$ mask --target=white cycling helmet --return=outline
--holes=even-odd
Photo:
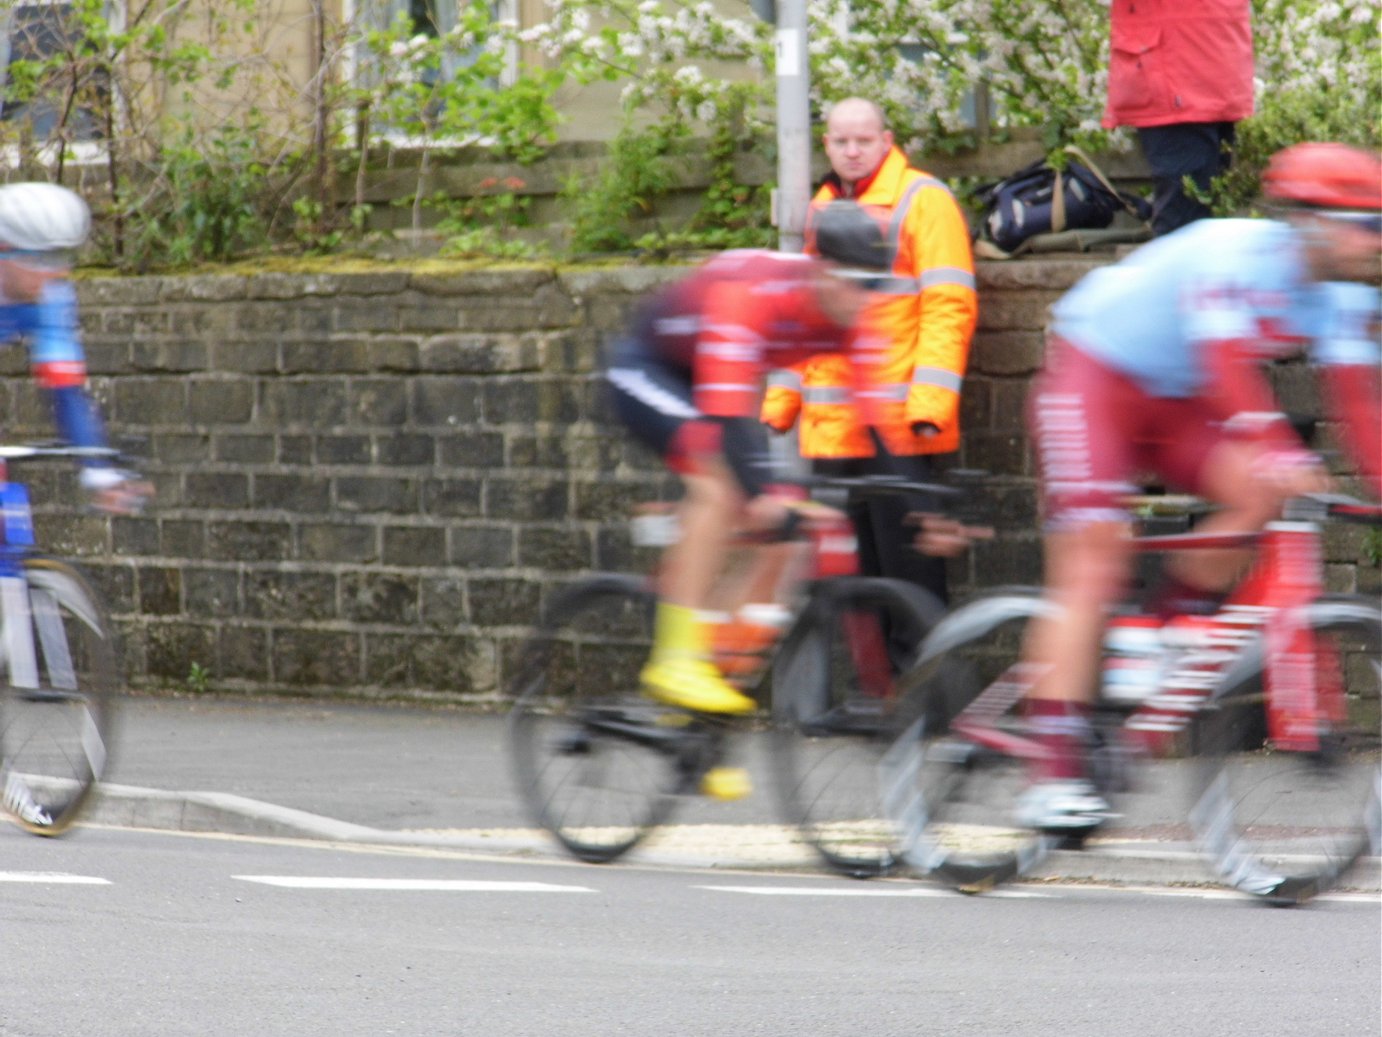
[[[44,182],[22,182],[0,186],[0,247],[35,252],[75,249],[87,239],[91,221],[89,207],[79,195],[62,186]]]

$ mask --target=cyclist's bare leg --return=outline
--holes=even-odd
[[[685,494],[677,510],[681,537],[664,551],[652,654],[640,677],[647,691],[659,700],[682,708],[714,713],[742,713],[754,710],[755,702],[732,687],[710,662],[709,639],[703,616],[726,555],[729,540],[746,503],[732,472],[719,458],[706,459],[695,472],[683,475]]]
[[[1201,471],[1200,494],[1221,507],[1195,528],[1204,533],[1254,533],[1278,515],[1284,502],[1292,495],[1325,490],[1328,478],[1318,469],[1284,469],[1271,465],[1260,446],[1245,442],[1221,441],[1212,448]],[[1252,548],[1184,551],[1169,556],[1166,565],[1168,573],[1188,587],[1203,591],[1222,592],[1231,588],[1252,560]]]
[[[1129,570],[1128,525],[1120,522],[1093,522],[1075,528],[1047,533],[1044,544],[1047,597],[1061,610],[1056,618],[1035,620],[1030,626],[1025,655],[1039,675],[1031,693],[1035,697],[1086,702],[1093,698],[1101,637],[1107,609],[1122,596]]]
[[[722,580],[711,601],[711,608],[731,614],[745,604],[786,603],[789,590],[796,582],[797,565],[804,553],[802,544],[785,542],[755,546],[749,552],[743,574],[737,578],[730,577]]]
[[[662,601],[693,609],[706,609],[726,555],[728,542],[742,514],[745,499],[728,467],[718,460],[706,460],[699,472],[683,474],[684,497],[678,506],[679,539],[664,550],[659,585],[659,595]]]
[[[1090,733],[1090,715],[1100,657],[1100,645],[1108,608],[1122,596],[1131,564],[1126,522],[1099,520],[1048,532],[1045,540],[1046,596],[1059,609],[1055,616],[1038,618],[1030,624],[1023,654],[1035,677],[1026,704],[1034,739],[1045,748],[1045,755],[1034,763],[1034,778],[1047,787],[1032,790],[1036,798],[1018,811],[1029,809],[1039,819],[1070,812],[1073,821],[1095,817],[1107,806],[1080,784],[1073,794],[1061,791],[1065,805],[1053,809],[1050,803],[1051,790],[1081,782],[1087,777],[1085,755]]]

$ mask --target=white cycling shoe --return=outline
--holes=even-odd
[[[1089,781],[1082,779],[1063,779],[1036,782],[1019,797],[1016,807],[1016,822],[1023,826],[1040,830],[1059,832],[1094,828],[1114,816],[1108,803]]]

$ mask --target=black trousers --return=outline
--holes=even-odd
[[[1164,235],[1186,224],[1211,215],[1210,207],[1185,193],[1184,178],[1188,177],[1202,191],[1207,191],[1213,179],[1228,170],[1232,160],[1232,148],[1235,138],[1235,124],[1231,122],[1188,123],[1138,128],[1138,139],[1154,178],[1152,229],[1156,236]]]
[[[913,548],[916,527],[905,522],[909,513],[938,510],[936,501],[922,494],[872,494],[859,490],[851,490],[843,508],[853,524],[858,541],[861,572],[865,575],[880,576],[907,581],[928,590],[943,603],[949,599],[945,559],[922,555]],[[935,467],[931,459],[924,455],[901,457],[880,452],[874,458],[822,459],[813,462],[813,471],[822,476],[853,477],[874,474],[898,476],[917,481],[935,481]]]

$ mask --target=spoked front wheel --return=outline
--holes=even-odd
[[[0,706],[0,756],[3,760],[3,806],[22,828],[35,834],[53,836],[66,831],[76,820],[107,765],[110,751],[111,701],[117,678],[109,624],[94,592],[74,568],[49,558],[26,560],[21,576],[0,577],[0,592],[4,597],[4,696]]]
[[[643,580],[610,574],[576,584],[555,601],[539,630],[524,648],[509,727],[512,761],[517,789],[531,816],[577,858],[596,864],[611,861],[630,850],[669,814],[676,794],[702,762],[693,758],[696,747],[710,743],[686,729],[696,722],[682,711],[657,705],[640,694],[638,676],[650,649],[656,596]]]
[[[1310,606],[1304,617],[1314,636],[1314,682],[1324,709],[1311,746],[1285,749],[1270,732],[1264,688],[1264,658],[1260,652],[1229,673],[1212,701],[1198,715],[1194,734],[1202,756],[1198,797],[1191,817],[1201,844],[1225,883],[1277,905],[1297,905],[1336,885],[1364,854],[1377,854],[1382,820],[1378,783],[1382,780],[1382,736],[1379,732],[1379,691],[1382,687],[1382,614],[1369,602],[1325,600]]]
[[[879,765],[896,729],[899,675],[909,668],[926,633],[940,617],[942,607],[934,597],[911,585],[883,578],[843,577],[819,582],[773,664],[774,754],[778,790],[787,816],[826,863],[841,874],[862,878],[884,874],[898,864],[899,843],[894,826],[884,810]]]
[[[887,803],[908,864],[964,892],[978,892],[1028,873],[1045,858],[1057,839],[1018,822],[1018,800],[1030,782],[1030,765],[1020,748],[1028,744],[1020,704],[1031,682],[1021,661],[1022,642],[1030,622],[1050,610],[1037,591],[1016,590],[981,598],[949,613],[923,645],[922,657],[908,678],[900,733],[893,741],[883,762],[889,781]]]

